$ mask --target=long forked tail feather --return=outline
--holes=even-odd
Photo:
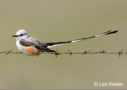
[[[110,30],[108,31],[98,35],[88,37],[74,40],[70,41],[62,42],[54,42],[56,43],[52,42],[54,43],[50,42],[52,43],[47,43],[47,48],[51,49],[53,47],[66,44],[69,43],[71,43],[81,41],[88,39],[94,38],[97,37],[106,35],[113,34],[118,32],[118,30],[112,31]]]

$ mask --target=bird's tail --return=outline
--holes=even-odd
[[[53,52],[57,55],[61,55],[58,53],[56,52],[58,51],[51,50],[47,48],[48,49],[42,50],[40,48],[40,52]]]
[[[47,48],[51,49],[53,47],[66,44],[69,43],[71,43],[81,41],[88,39],[94,38],[97,37],[106,35],[113,34],[118,32],[118,30],[112,31],[110,30],[108,31],[98,35],[88,37],[74,40],[63,42],[58,42],[52,43],[54,42],[48,43],[47,44]]]

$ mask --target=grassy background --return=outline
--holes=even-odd
[[[19,51],[16,46],[15,42],[16,40],[11,36],[14,34],[20,29],[25,29],[29,34],[29,35],[45,42],[53,42],[70,40],[77,39],[85,37],[102,33],[109,30],[120,30],[117,34],[101,37],[84,41],[71,44],[68,44],[61,46],[53,48],[53,50],[66,51],[69,49],[71,51],[86,51],[84,50],[93,51],[98,51],[102,50],[111,51],[119,51],[122,49],[127,52],[127,29],[126,31],[127,25],[127,0],[0,0],[0,32],[1,30],[0,37],[0,47],[1,45],[0,51],[6,51],[12,49],[15,51]],[[126,79],[127,73],[127,56],[123,54],[121,58],[117,55],[105,55],[101,54],[97,55],[72,55],[72,58],[68,55],[59,55],[57,59],[54,55],[43,55],[43,54],[38,57],[30,57],[26,55],[18,55],[10,54],[7,56],[4,54],[0,54],[0,89],[98,89],[96,88],[102,89],[102,88],[106,89],[110,88],[111,89],[123,89],[127,88],[127,83]],[[101,83],[115,82],[113,83],[120,82],[125,84],[121,87],[95,87],[93,82],[103,82]]]

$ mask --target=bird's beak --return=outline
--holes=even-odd
[[[12,35],[12,37],[18,37],[18,35]]]

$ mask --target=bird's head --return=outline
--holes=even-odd
[[[28,33],[23,29],[19,30],[15,35],[12,35],[13,38],[14,36],[17,40],[26,39],[29,37]]]

